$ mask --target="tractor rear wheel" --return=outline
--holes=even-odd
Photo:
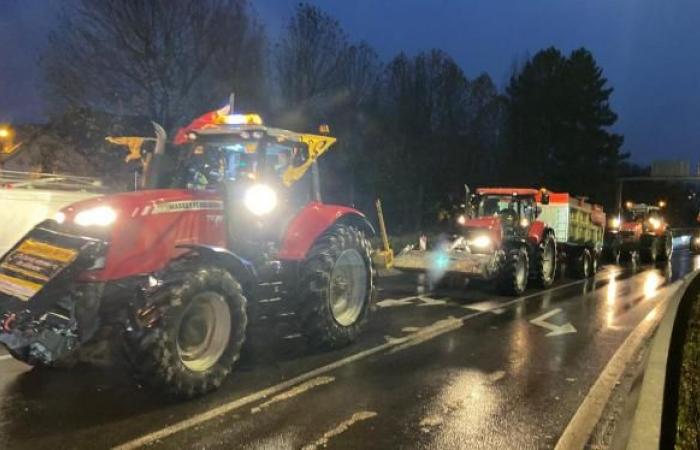
[[[517,248],[509,251],[506,256],[506,260],[499,276],[496,281],[498,290],[503,294],[508,295],[519,295],[523,293],[527,287],[528,275],[528,269],[529,263],[527,251],[523,248]]]
[[[246,302],[240,284],[226,271],[215,266],[201,265],[184,270],[177,277],[182,281],[166,286],[161,293],[156,294],[160,304],[148,310],[146,326],[136,334],[128,339],[130,358],[136,371],[144,381],[156,388],[176,397],[189,399],[209,392],[219,387],[239,357],[245,337],[247,323]]]
[[[531,278],[537,287],[546,288],[552,285],[554,281],[556,272],[556,244],[553,233],[550,232],[545,234],[540,245],[535,248],[530,266],[531,274]]]
[[[347,345],[357,339],[362,330],[370,309],[371,302],[375,295],[375,282],[376,276],[371,261],[371,244],[362,232],[353,226],[335,225],[320,237],[310,250],[301,268],[300,301],[302,331],[312,345],[327,348],[339,348]]]

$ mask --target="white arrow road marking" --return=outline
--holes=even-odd
[[[0,355],[0,360],[8,360],[14,358],[10,355],[9,354],[5,355]]]
[[[544,328],[551,331],[545,335],[550,337],[573,333],[577,332],[576,328],[569,322],[563,325],[556,325],[545,321],[549,318],[563,311],[559,308],[556,308],[530,321],[533,324]]]

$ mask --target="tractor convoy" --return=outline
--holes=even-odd
[[[14,358],[34,366],[71,365],[83,352],[107,342],[120,341],[135,371],[146,383],[179,398],[191,398],[216,389],[231,372],[252,326],[268,329],[279,316],[293,321],[310,344],[332,349],[352,343],[361,333],[375,297],[376,273],[371,260],[392,261],[402,271],[426,271],[437,281],[449,275],[490,281],[503,293],[519,295],[531,285],[547,288],[562,271],[579,278],[594,276],[601,254],[615,261],[621,256],[636,255],[648,262],[671,257],[671,235],[657,209],[638,204],[608,222],[602,208],[572,195],[531,188],[479,188],[470,196],[448,232],[430,241],[425,236],[393,258],[380,212],[384,250],[373,255],[369,239],[375,230],[364,214],[350,207],[322,203],[317,161],[336,141],[326,134],[308,134],[267,127],[257,114],[235,114],[232,105],[202,116],[178,131],[172,143],[157,123],[154,150],[139,155],[138,138],[111,139],[115,142],[129,142],[130,157],[142,158],[143,175],[135,192],[101,195],[74,203],[34,227],[0,259],[0,341]]]
[[[548,287],[554,282],[560,264],[573,276],[581,278],[594,276],[602,249],[605,218],[602,208],[562,193],[555,193],[528,188],[480,188],[471,196],[463,215],[459,215],[451,232],[437,238],[431,245],[424,236],[419,244],[405,249],[394,259],[394,266],[402,271],[427,271],[435,281],[447,275],[491,281],[503,294],[519,295],[531,284],[538,287]]]

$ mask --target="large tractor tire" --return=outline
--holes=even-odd
[[[523,293],[527,286],[529,266],[528,254],[525,248],[516,248],[508,251],[504,267],[503,267],[499,276],[496,281],[499,292],[505,295],[519,295]]]
[[[572,278],[581,279],[587,278],[595,274],[597,264],[594,260],[594,257],[588,248],[584,248],[571,254],[568,260],[568,270],[569,274]]]
[[[671,232],[667,231],[660,239],[659,245],[660,249],[658,256],[658,260],[663,261],[668,261],[671,259],[673,251],[673,237]]]
[[[660,239],[655,236],[646,235],[641,238],[640,243],[640,259],[643,264],[652,264],[656,262],[659,256],[660,251]]]
[[[188,399],[205,394],[219,387],[238,359],[245,339],[247,322],[246,301],[240,285],[229,272],[215,266],[201,265],[182,270],[175,279],[180,280],[163,288],[163,292],[157,294],[158,304],[149,314],[149,322],[155,322],[128,339],[129,358],[138,374],[146,383],[175,397]]]
[[[376,276],[370,259],[371,245],[363,232],[352,226],[335,225],[320,237],[312,247],[302,265],[300,287],[301,294],[299,299],[301,312],[302,330],[311,345],[328,349],[339,348],[347,345],[356,340],[360,334],[370,311],[371,303],[375,295],[375,284]]]
[[[530,261],[530,271],[531,279],[536,287],[546,288],[551,286],[554,281],[556,273],[556,267],[557,255],[556,244],[553,232],[547,232],[544,236],[540,244],[534,249],[532,257]]]

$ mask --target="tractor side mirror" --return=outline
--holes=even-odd
[[[544,205],[548,205],[550,202],[550,197],[549,193],[545,192],[542,192],[541,197],[541,204]]]

